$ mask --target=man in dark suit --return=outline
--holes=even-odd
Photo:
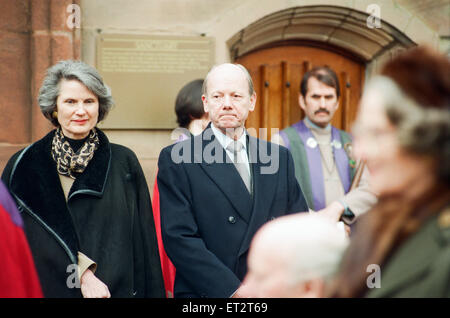
[[[164,148],[159,156],[157,181],[160,192],[161,220],[164,245],[168,255],[176,267],[175,297],[241,297],[244,289],[239,287],[247,271],[247,256],[250,243],[257,230],[267,221],[286,214],[308,211],[308,207],[295,176],[293,160],[286,148],[249,136],[244,126],[249,112],[255,108],[256,97],[250,75],[242,65],[222,64],[211,69],[204,82],[202,101],[212,122],[202,134],[177,144]]]

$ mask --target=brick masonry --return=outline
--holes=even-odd
[[[67,6],[73,3],[79,4],[79,0],[0,0],[0,59],[1,63],[0,72],[0,172],[2,171],[7,161],[11,155],[28,144],[39,139],[52,129],[51,125],[42,115],[37,103],[37,95],[47,68],[59,61],[65,59],[79,59],[81,54],[80,46],[81,40],[80,31],[76,29],[71,30],[66,23],[69,14],[66,10]]]

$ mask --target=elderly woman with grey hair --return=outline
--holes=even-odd
[[[103,132],[95,126],[105,117],[113,104],[110,90],[94,68],[80,61],[61,61],[49,69],[39,92],[38,102],[45,117],[49,119],[56,128],[41,139],[15,154],[9,161],[3,173],[2,178],[12,194],[22,214],[26,231],[45,297],[165,297],[149,192],[143,172],[134,153],[126,147],[111,143]]]
[[[426,47],[417,47],[398,55],[382,67],[381,74],[372,78],[365,89],[354,129],[356,154],[366,162],[371,175],[371,186],[379,195],[379,201],[375,207],[361,218],[342,262],[340,269],[330,295],[340,297],[450,297],[450,75],[450,62],[447,57]]]

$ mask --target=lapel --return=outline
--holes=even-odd
[[[193,146],[194,162],[200,163],[201,167],[205,172],[229,200],[231,204],[242,218],[248,223],[250,220],[252,205],[252,198],[247,189],[243,181],[230,158],[228,158],[225,150],[221,145],[212,132],[209,125],[202,134],[193,138]],[[196,143],[202,143],[202,147],[196,147]],[[195,149],[202,149],[202,154]]]
[[[102,198],[111,162],[111,148],[108,140],[105,134],[97,128],[99,140],[99,146],[85,170],[74,182],[69,193],[69,201],[77,194],[87,194]]]
[[[439,242],[439,237],[436,224],[436,217],[432,217],[421,230],[405,241],[386,263],[381,268],[381,288],[377,289],[373,289],[368,292],[368,297],[387,297],[398,290],[404,288],[409,285],[413,285],[430,267],[430,265],[435,260],[441,248]]]
[[[256,231],[265,223],[269,220],[272,203],[273,202],[278,184],[279,173],[269,174],[263,174],[261,169],[265,166],[269,166],[271,162],[262,164],[260,154],[265,151],[267,155],[272,155],[271,151],[275,149],[275,155],[280,155],[279,149],[278,145],[272,144],[262,140],[249,136],[248,148],[249,150],[249,160],[251,163],[253,187],[253,206],[250,220],[248,228],[239,251],[239,256],[243,255],[248,249]],[[274,145],[274,149],[271,149],[270,145]]]
[[[74,255],[77,255],[78,247],[78,238],[59,178],[56,168],[56,164],[51,156],[51,145],[55,130],[53,130],[43,138],[25,149],[19,156],[14,165],[9,182],[9,187],[11,191],[24,205],[53,231],[67,245]],[[100,145],[85,171],[74,183],[69,194],[69,201],[77,193],[91,194],[101,196],[109,167],[110,149],[106,136],[99,131]]]

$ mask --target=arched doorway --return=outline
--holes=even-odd
[[[256,107],[254,112],[250,113],[247,123],[247,128],[255,128],[258,132],[260,128],[267,128],[267,136],[261,135],[259,137],[271,139],[271,128],[282,129],[302,119],[304,115],[298,103],[299,90],[301,79],[305,72],[316,66],[327,65],[335,71],[339,78],[341,88],[339,104],[339,108],[333,119],[332,124],[338,128],[348,130],[355,117],[364,79],[365,64],[356,58],[352,58],[323,48],[300,45],[284,45],[258,50],[238,58],[235,62],[244,65],[249,71],[253,79],[258,98]]]
[[[332,122],[338,128],[349,130],[356,115],[358,104],[365,78],[376,71],[380,60],[387,59],[415,43],[393,26],[381,20],[377,27],[368,26],[369,17],[367,13],[344,7],[319,5],[295,7],[272,13],[249,25],[232,36],[227,43],[232,61],[242,64],[248,68],[253,78],[258,96],[257,107],[247,120],[247,128],[267,128],[267,134],[259,137],[271,139],[271,128],[282,129],[301,119],[303,115],[298,104],[299,83],[304,73],[314,66],[327,65],[334,69],[339,77],[341,89],[340,107]]]

